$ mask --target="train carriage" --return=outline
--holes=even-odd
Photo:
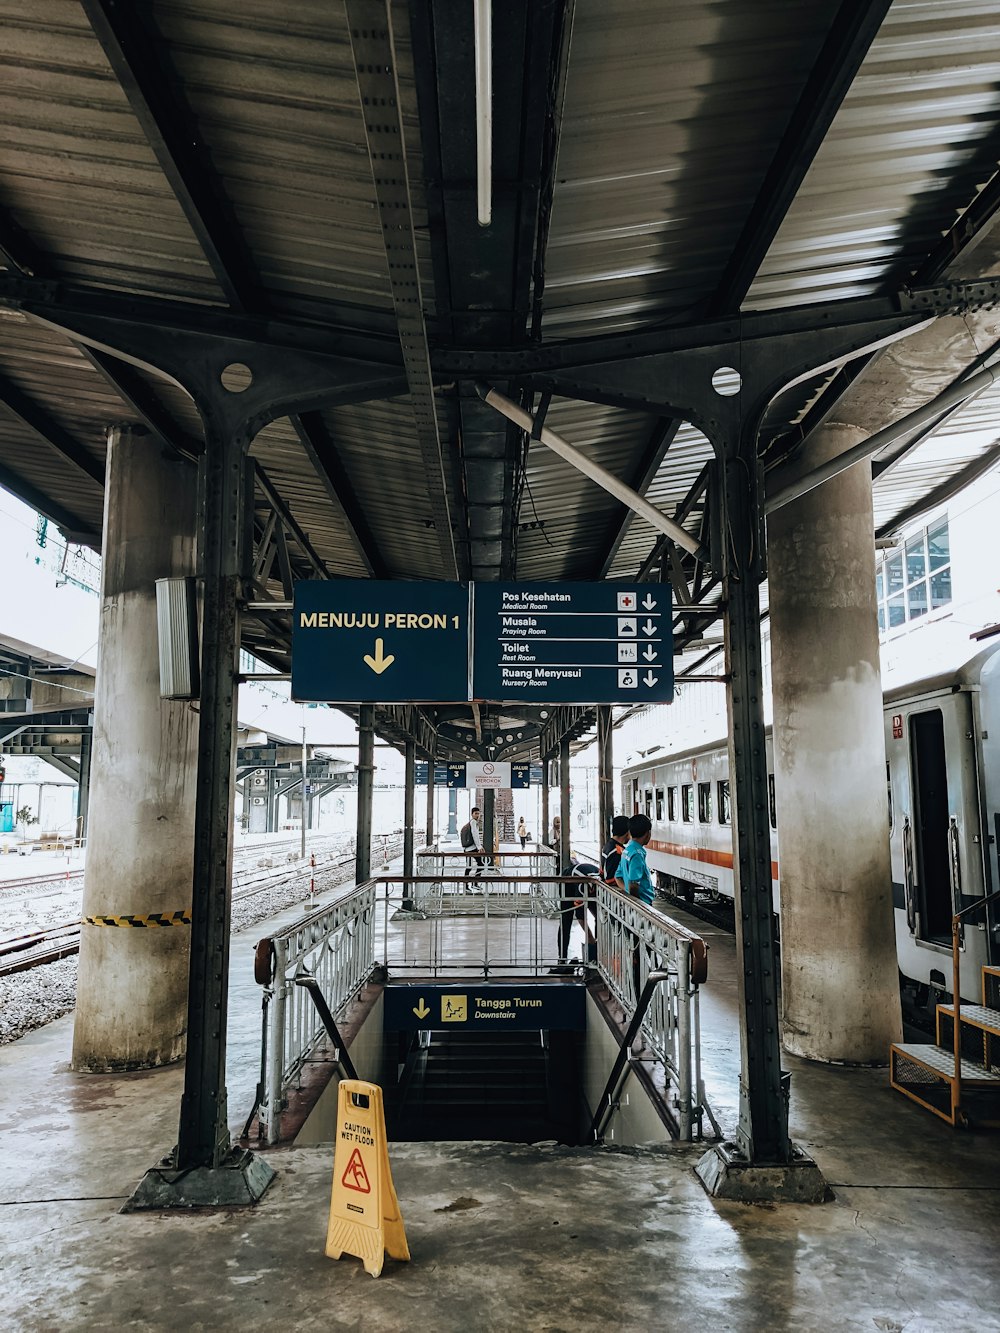
[[[982,651],[958,669],[887,690],[884,707],[890,823],[889,834],[898,959],[901,975],[921,996],[951,990],[951,919],[953,912],[971,905],[1000,884],[1000,643]],[[732,899],[734,892],[727,739],[721,737],[676,754],[647,759],[623,770],[623,809],[647,814],[654,825],[646,855],[662,889],[690,902],[698,895]],[[962,997],[979,1002],[982,964],[1000,960],[1000,918],[986,911],[963,929],[961,961]],[[770,728],[767,735],[768,800],[776,913],[780,913],[779,856]]]

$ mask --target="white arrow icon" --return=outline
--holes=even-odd
[[[651,597],[652,596],[648,594],[642,601],[641,605],[648,611],[650,611],[655,608],[657,604],[656,600]]]
[[[651,645],[647,645],[646,649],[644,649],[642,654],[643,658],[649,662],[654,661],[657,657],[657,652]]]
[[[647,620],[642,627],[644,634],[651,635],[655,633],[657,628],[656,624],[647,617]]]
[[[647,670],[646,674],[642,679],[645,684],[650,688],[656,684],[659,678],[652,674],[651,670]]]

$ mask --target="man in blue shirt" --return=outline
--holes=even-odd
[[[635,814],[629,820],[630,840],[623,849],[615,881],[631,896],[636,897],[645,905],[653,905],[655,894],[647,863],[645,847],[650,840],[652,829],[651,821],[645,814]]]

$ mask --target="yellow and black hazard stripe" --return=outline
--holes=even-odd
[[[108,927],[132,927],[143,928],[167,926],[189,925],[191,921],[191,910],[184,910],[168,913],[161,912],[144,915],[123,915],[119,916],[105,915],[91,916],[83,918],[83,924]]]

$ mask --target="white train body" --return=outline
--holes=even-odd
[[[901,975],[916,986],[945,991],[951,990],[951,914],[1000,886],[1000,644],[979,653],[962,668],[888,691],[884,702],[890,809],[889,834],[898,958]],[[647,858],[665,889],[688,899],[697,894],[732,898],[734,891],[727,742],[722,738],[671,756],[651,758],[627,768],[623,773],[623,810],[648,814],[654,825]],[[980,1001],[981,966],[1000,959],[1000,914],[987,908],[965,927],[961,959],[962,993],[969,1000]],[[779,851],[775,815],[771,736],[767,736],[767,757],[775,911],[780,912]]]

